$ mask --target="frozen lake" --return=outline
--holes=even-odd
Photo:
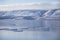
[[[4,31],[0,31],[0,40],[59,40],[59,33],[58,32],[48,31],[47,32],[43,31],[30,31],[18,32],[8,31],[2,30]]]

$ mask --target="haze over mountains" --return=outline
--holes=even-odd
[[[60,6],[60,3],[59,2],[47,3],[41,3],[37,2],[39,3],[28,3],[22,4],[18,4],[12,5],[14,4],[8,5],[0,5],[0,11],[5,11],[18,10],[33,10],[44,9],[48,9],[46,10],[51,9],[55,9],[60,8],[59,4]]]

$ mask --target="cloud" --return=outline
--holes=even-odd
[[[60,3],[55,2],[53,3],[30,3],[22,4],[16,5],[18,4],[12,5],[0,5],[0,10],[5,10],[3,11],[8,10],[8,11],[11,10],[22,10],[29,9],[27,10],[31,9],[29,10],[34,9],[53,9],[60,8],[59,4],[60,6]]]

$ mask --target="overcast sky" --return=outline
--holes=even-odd
[[[49,9],[60,8],[60,1],[58,0],[0,0],[0,10],[12,10],[25,9]]]
[[[4,5],[15,4],[20,4],[29,3],[38,2],[42,3],[41,2],[51,3],[49,2],[60,2],[59,0],[0,0],[0,5]]]

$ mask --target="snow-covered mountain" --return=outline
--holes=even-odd
[[[54,20],[54,17],[56,19],[56,17],[59,17],[57,20],[60,20],[60,15],[59,15],[60,14],[60,9],[51,9],[51,10],[13,10],[13,11],[0,11],[0,30],[24,31],[23,30],[46,30],[47,31],[50,30],[50,28],[53,30],[53,28],[55,28],[55,27],[59,27],[60,25],[59,25],[60,21],[57,22],[57,21]],[[49,21],[49,20],[52,20],[52,21]],[[52,28],[51,28],[52,25]],[[53,20],[54,20],[54,21]],[[52,21],[53,21],[53,22]]]
[[[46,10],[17,10],[13,11],[2,11],[4,12],[0,11],[0,19],[21,19],[19,18],[24,17],[24,19],[27,18],[31,17],[30,18],[32,19],[31,15],[32,16],[36,17],[40,16],[40,17],[46,12],[48,11]]]

